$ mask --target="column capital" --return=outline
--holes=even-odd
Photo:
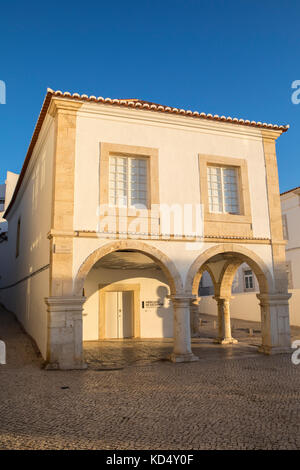
[[[177,305],[178,306],[187,307],[196,300],[196,296],[179,295],[175,294],[176,295],[171,295],[167,296],[172,302],[172,303]]]
[[[229,301],[233,298],[235,297],[232,296],[213,296],[213,299],[217,301],[217,302],[222,301]]]
[[[256,296],[260,302],[261,305],[280,304],[287,304],[292,295],[291,293],[287,293],[285,294],[256,294]]]
[[[70,311],[78,310],[80,311],[82,310],[82,306],[86,300],[86,297],[82,296],[70,296],[66,297],[62,296],[52,296],[50,297],[45,297],[45,301],[47,305],[52,311],[54,310],[61,311],[59,310]]]

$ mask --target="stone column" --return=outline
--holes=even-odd
[[[191,298],[182,296],[170,296],[173,305],[174,313],[174,342],[173,351],[169,359],[173,362],[186,362],[195,361],[199,359],[193,355],[191,348],[190,314],[190,306]]]
[[[230,299],[226,297],[213,296],[217,302],[218,308],[218,335],[214,342],[221,344],[236,344],[238,341],[232,337],[231,332],[230,309]]]
[[[259,351],[268,354],[285,353],[291,351],[290,327],[289,322],[289,306],[288,302],[291,294],[288,293],[284,294],[256,294],[260,302],[261,315],[262,345],[259,347]]]
[[[47,305],[48,317],[48,345],[46,369],[84,369],[87,367],[83,358],[82,335],[82,313],[85,297],[49,297],[45,299]]]
[[[190,299],[190,316],[191,332],[191,336],[194,337],[198,337],[200,333],[200,319],[199,304],[200,298],[195,298],[197,299]]]

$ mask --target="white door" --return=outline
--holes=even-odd
[[[105,322],[106,338],[128,338],[133,336],[133,291],[118,292],[120,291],[105,292]]]

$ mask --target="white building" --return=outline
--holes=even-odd
[[[195,303],[202,274],[207,269],[213,277],[219,324],[217,342],[233,343],[230,326],[230,308],[231,286],[237,267],[246,262],[257,276],[260,290],[259,300],[262,322],[262,344],[260,350],[265,353],[285,352],[290,348],[288,291],[285,264],[285,243],[283,239],[275,145],[276,140],[288,127],[208,115],[137,100],[106,99],[48,90],[12,199],[5,212],[8,223],[8,240],[0,245],[1,266],[0,301],[17,315],[27,331],[36,341],[49,368],[84,368],[83,340],[131,337],[174,337],[173,361],[197,360],[191,350],[190,325],[190,310],[194,327],[199,309]],[[167,218],[171,208],[176,216]],[[198,215],[202,207],[202,220]]]
[[[10,201],[16,185],[17,181],[19,175],[9,171],[8,170],[5,183],[0,185],[0,235],[6,233],[8,228],[7,221],[3,217],[5,211]],[[3,235],[2,238],[3,240]]]
[[[288,277],[288,289],[292,296],[290,302],[290,324],[296,326],[300,326],[300,228],[299,224],[300,218],[300,186],[280,194],[283,226],[283,235],[286,242],[286,269]],[[256,295],[259,291],[259,284],[253,271],[245,262],[237,270],[232,286],[231,309],[232,317],[247,320],[260,321],[260,310],[256,300]],[[215,302],[213,298],[214,292],[213,282],[207,270],[202,276],[199,288],[199,296],[202,300],[199,306],[201,312],[216,315],[216,311]]]

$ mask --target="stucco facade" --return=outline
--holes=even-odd
[[[197,360],[191,350],[191,329],[196,327],[198,310],[197,297],[199,283],[203,272],[208,269],[213,277],[219,325],[217,342],[234,343],[230,330],[230,308],[231,286],[238,265],[246,262],[255,272],[260,288],[259,300],[262,318],[262,353],[283,352],[290,348],[288,294],[285,264],[285,244],[283,240],[275,146],[275,140],[288,128],[216,116],[205,115],[135,100],[105,100],[48,90],[42,110],[11,202],[5,213],[9,228],[5,249],[0,244],[1,266],[0,294],[2,303],[16,314],[28,332],[36,341],[49,368],[84,368],[82,339],[104,340],[110,306],[106,300],[113,297],[109,292],[123,292],[123,301],[129,305],[126,292],[132,292],[132,336],[151,337],[173,335],[174,349],[171,358],[174,362]],[[109,202],[110,186],[110,158],[117,155],[120,159],[135,158],[146,162],[147,204],[141,209],[111,207]],[[239,209],[237,213],[213,213],[209,210],[207,192],[207,166],[233,168],[237,178]],[[172,220],[168,227],[165,223],[165,211],[175,207],[182,213],[182,218]],[[192,216],[200,207],[201,219]],[[143,262],[137,253],[145,257]]]

